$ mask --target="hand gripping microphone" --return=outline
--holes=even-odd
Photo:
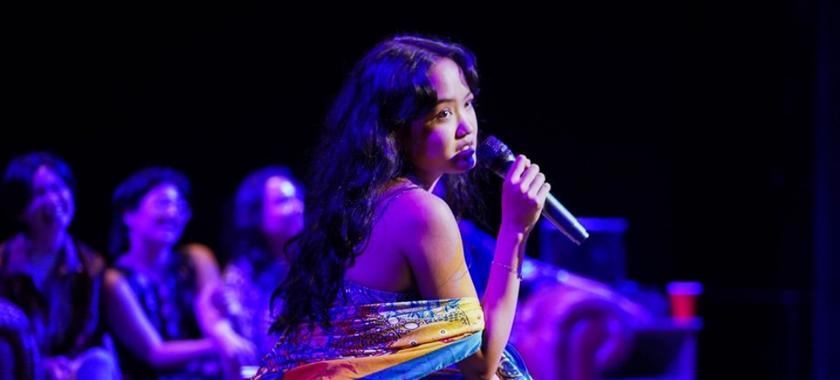
[[[556,227],[573,242],[580,246],[589,236],[588,232],[585,229],[567,209],[553,196],[549,193],[542,211],[542,214]],[[477,154],[479,161],[498,175],[504,179],[515,160],[515,156],[505,144],[493,136],[489,136],[483,142],[477,150]]]

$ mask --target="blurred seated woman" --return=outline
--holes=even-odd
[[[8,214],[19,227],[17,234],[0,245],[0,297],[9,300],[25,312],[32,326],[40,352],[40,369],[48,379],[117,379],[118,373],[115,358],[103,345],[103,326],[100,322],[100,293],[105,267],[104,258],[71,235],[68,230],[75,213],[75,181],[68,165],[59,157],[47,152],[23,154],[11,160],[5,172],[2,184],[2,198]]]
[[[232,259],[223,272],[225,305],[237,331],[254,344],[258,355],[265,355],[278,339],[268,331],[276,315],[270,311],[282,308],[282,303],[270,305],[271,294],[289,271],[289,261],[285,253],[286,244],[303,229],[303,189],[287,167],[279,166],[269,166],[249,174],[240,184],[235,199],[234,214],[231,220],[233,227]]]
[[[119,253],[113,268],[107,271],[105,283],[106,315],[109,326],[115,337],[125,379],[195,379],[238,378],[238,364],[255,360],[253,346],[234,332],[231,325],[213,305],[210,296],[220,281],[219,268],[212,252],[204,245],[190,244],[180,249],[175,248],[191,215],[189,201],[189,182],[183,174],[171,169],[152,167],[135,173],[118,186],[113,196],[114,218],[112,229],[112,252]]]

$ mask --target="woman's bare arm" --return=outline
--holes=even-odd
[[[537,220],[549,188],[537,167],[520,155],[511,169],[503,185],[503,217],[494,253],[494,262],[482,302],[485,318],[484,338],[481,350],[458,365],[467,378],[493,379],[510,336],[515,313],[520,283],[517,271],[525,251],[525,243],[534,224]],[[401,251],[405,253],[415,277],[422,296],[429,299],[475,296],[475,289],[466,267],[461,239],[455,219],[446,203],[430,193],[411,192],[394,203],[392,212],[397,213],[388,219],[404,223],[399,229],[407,233],[399,238]]]
[[[204,339],[165,341],[150,323],[140,305],[136,295],[120,272],[110,268],[105,275],[105,317],[110,329],[116,338],[134,354],[154,368],[162,369],[184,365],[192,359],[214,355],[216,351],[214,344],[210,339]]]

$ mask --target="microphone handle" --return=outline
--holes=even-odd
[[[557,228],[573,242],[580,246],[589,236],[588,232],[576,219],[553,195],[549,193],[546,198],[546,203],[541,213],[545,217]]]
[[[585,229],[567,209],[552,195],[548,194],[546,199],[546,203],[543,208],[542,213],[548,220],[574,243],[580,245],[590,236]],[[493,136],[488,136],[478,149],[478,153],[479,157],[489,169],[504,180],[515,160],[514,155],[506,145]]]
[[[586,230],[568,210],[550,193],[546,196],[546,201],[541,214],[559,230],[573,242],[577,245],[581,245],[590,235]],[[508,171],[513,161],[505,162],[503,170]],[[505,177],[501,171],[493,171],[500,177],[504,179]]]

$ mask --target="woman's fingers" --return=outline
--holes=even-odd
[[[540,175],[539,168],[538,164],[532,164],[528,166],[521,179],[520,185],[520,191],[524,194],[528,194],[530,190],[534,183],[534,180]]]
[[[502,192],[502,211],[503,223],[515,229],[520,229],[528,232],[538,220],[540,212],[544,205],[551,186],[546,182],[546,176],[540,172],[540,165],[532,164],[530,160],[523,156],[518,156],[508,173]]]
[[[258,358],[257,357],[256,348],[253,343],[242,337],[236,336],[231,336],[227,344],[229,345],[231,351],[229,355],[230,357],[235,359],[241,364],[247,364],[256,362]]]
[[[527,194],[530,199],[538,199],[538,193],[541,189],[545,183],[546,179],[544,173],[536,173],[532,181],[530,182]],[[533,167],[537,165],[532,165]]]
[[[525,170],[530,164],[530,160],[523,155],[516,156],[516,158],[508,173],[506,178],[506,182],[512,184],[516,184],[520,182],[520,177],[524,174]]]
[[[539,204],[544,204],[548,194],[549,194],[551,187],[552,186],[548,183],[544,183],[540,188],[537,194],[537,200],[541,203]]]

